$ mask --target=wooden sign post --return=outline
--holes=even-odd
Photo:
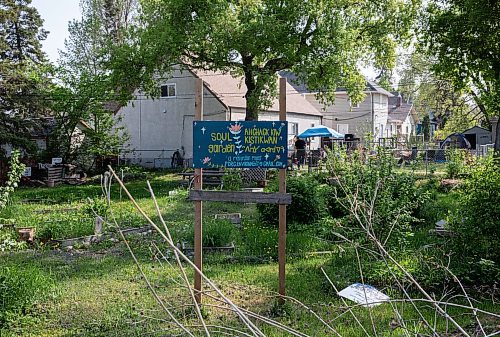
[[[279,221],[278,252],[279,274],[279,282],[278,291],[281,296],[279,301],[282,305],[284,303],[285,289],[285,275],[286,253],[286,204],[279,204]],[[280,121],[286,121],[286,78],[280,78],[279,87],[279,117]],[[286,193],[286,168],[279,169],[279,193]]]
[[[190,190],[189,199],[195,203],[194,244],[194,263],[198,269],[202,271],[202,229],[203,201],[279,204],[279,228],[278,255],[279,273],[278,282],[279,302],[284,304],[285,294],[286,233],[286,205],[290,204],[292,200],[291,195],[286,193],[286,182],[288,135],[288,126],[286,122],[286,78],[280,78],[280,115],[279,122],[273,121],[248,121],[242,122],[220,121],[203,121],[203,80],[196,79],[195,109],[195,120],[193,124],[193,144],[194,190]],[[279,169],[279,192],[272,193],[258,192],[207,191],[203,190],[203,168],[222,168],[220,167],[237,168],[270,168]],[[195,272],[194,286],[195,290],[195,297],[198,304],[202,303],[202,278],[200,272]]]
[[[201,271],[202,269],[202,225],[203,201],[195,201],[195,213],[194,236],[194,262],[197,268]],[[203,121],[203,80],[197,77],[195,85],[195,120]],[[201,302],[202,278],[200,273],[195,272],[194,280],[195,298],[199,305]],[[203,168],[195,168],[194,185],[194,190],[202,190],[203,186]]]

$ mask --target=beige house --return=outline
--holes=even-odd
[[[365,99],[358,104],[352,104],[346,90],[341,88],[337,89],[335,95],[335,103],[331,105],[326,106],[319,101],[316,97],[316,92],[308,90],[304,84],[297,82],[295,74],[288,72],[281,72],[280,74],[288,79],[295,89],[299,92],[314,106],[323,113],[323,125],[330,127],[343,134],[352,134],[354,137],[363,139],[368,134],[372,134],[375,140],[386,137],[386,133],[389,109],[389,101],[394,95],[373,82],[368,81],[364,91]]]
[[[158,80],[161,91],[161,97],[153,99],[138,91],[128,105],[120,109],[116,115],[119,122],[126,128],[129,138],[128,143],[124,145],[122,159],[147,167],[163,168],[171,166],[171,159],[175,151],[179,150],[187,160],[192,159],[192,128],[195,112],[195,79],[200,78],[204,80],[203,105],[204,120],[224,120],[231,121],[244,120],[246,103],[245,97],[246,87],[242,77],[234,77],[230,75],[217,72],[199,71],[178,68],[167,78]],[[287,119],[289,123],[289,145],[293,145],[293,137],[308,128],[322,123],[322,114],[288,83],[287,88]],[[259,120],[279,120],[279,101],[275,98],[271,107],[261,112],[259,116]],[[312,149],[319,146],[319,140],[314,140],[311,145]]]

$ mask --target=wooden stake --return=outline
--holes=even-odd
[[[281,296],[285,296],[285,275],[286,253],[286,205],[279,205],[279,234],[278,251],[279,273],[279,282],[278,291]],[[280,78],[279,87],[280,92],[279,97],[279,107],[280,113],[279,117],[280,121],[286,121],[286,85],[287,81],[286,78]],[[279,170],[279,193],[286,193],[286,168]],[[284,302],[284,297],[280,297],[279,301],[282,305]]]
[[[203,201],[195,201],[194,245],[194,262],[197,268],[202,272],[202,225]],[[203,120],[203,80],[198,78],[197,77],[195,84],[195,120]],[[194,281],[195,297],[198,304],[201,304],[202,300],[201,289],[202,291],[202,278],[200,273],[195,272]],[[195,168],[194,185],[194,190],[202,190],[203,186],[203,169],[199,168]]]

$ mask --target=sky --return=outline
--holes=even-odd
[[[44,21],[43,28],[49,31],[47,39],[42,42],[42,47],[52,62],[56,63],[59,56],[58,50],[64,49],[64,41],[68,36],[68,22],[74,19],[79,19],[81,16],[79,4],[79,0],[32,0],[32,4],[38,11]],[[362,73],[370,79],[374,78],[376,74],[372,68],[362,68]]]
[[[64,49],[64,41],[68,36],[68,22],[74,19],[79,19],[81,15],[80,13],[79,0],[32,0],[32,4],[38,11],[44,22],[43,28],[49,32],[47,39],[42,42],[43,49],[46,53],[51,61],[55,63],[58,58],[58,49]]]

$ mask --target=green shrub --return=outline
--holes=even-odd
[[[233,191],[237,191],[241,189],[243,183],[241,175],[239,170],[227,170],[227,171],[222,178],[223,185],[223,189],[226,190]]]
[[[87,198],[87,201],[82,208],[83,212],[90,217],[94,217],[98,215],[102,217],[106,217],[108,213],[109,209],[108,203],[104,197],[96,197],[92,198]]]
[[[2,226],[0,223],[0,252],[13,251],[19,250],[23,249],[27,247],[27,242],[19,242],[17,239],[17,234],[13,227],[2,228]]]
[[[292,203],[287,208],[287,216],[288,230],[291,232],[300,231],[313,224],[325,214],[325,203],[323,199],[323,195],[322,188],[317,178],[312,174],[297,176],[289,176],[287,179],[287,192],[292,195]],[[257,206],[261,219],[264,223],[277,229],[279,218],[278,205],[258,204]],[[265,191],[278,192],[278,179],[273,179]]]
[[[373,235],[383,242],[388,238],[386,244],[400,247],[411,233],[412,225],[419,221],[416,215],[418,209],[428,198],[429,193],[425,189],[417,187],[415,174],[409,173],[398,173],[394,171],[395,163],[391,154],[380,148],[377,156],[365,158],[363,154],[356,151],[348,156],[345,152],[330,153],[328,157],[327,166],[333,178],[332,180],[328,207],[330,211],[341,216],[343,212],[348,213],[344,218],[340,227],[348,238],[357,240],[366,241],[366,234],[351,212],[351,204],[355,203],[357,212],[364,226],[371,225],[371,231]],[[344,212],[339,206],[344,206]]]
[[[29,310],[33,305],[42,301],[54,290],[54,280],[39,269],[34,267],[25,270],[22,266],[0,267],[0,323],[4,322],[10,314],[18,315],[23,314],[27,314]]]
[[[471,281],[492,282],[497,281],[500,276],[500,232],[499,228],[500,220],[500,169],[492,155],[478,161],[476,165],[470,168],[470,173],[459,189],[459,199],[458,206],[455,211],[450,226],[455,233],[453,240],[453,249],[456,255],[457,272],[459,272]]]

